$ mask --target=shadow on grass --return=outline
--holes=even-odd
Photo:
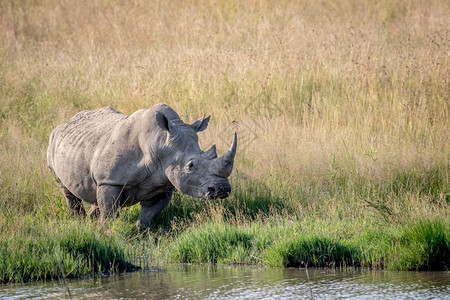
[[[269,248],[265,254],[266,262],[270,265],[278,267],[350,267],[359,265],[359,253],[354,247],[346,245],[340,242],[334,241],[328,238],[321,238],[317,237],[307,238],[297,237],[297,239],[282,241]]]
[[[199,199],[175,192],[168,206],[155,218],[151,227],[151,232],[167,232],[177,227],[189,224],[196,220],[221,219],[227,220],[236,219],[254,220],[262,216],[266,216],[270,214],[294,213],[294,209],[289,202],[273,194],[270,188],[264,185],[257,186],[253,185],[244,186],[237,185],[231,196],[225,199],[209,200]],[[135,215],[133,219],[137,220],[138,215]]]
[[[438,166],[428,172],[401,171],[381,180],[376,180],[360,175],[343,173],[332,178],[324,177],[313,179],[301,186],[288,185],[281,182],[270,185],[259,182],[251,182],[243,180],[232,182],[233,190],[232,194],[227,199],[210,200],[198,199],[176,191],[168,206],[154,220],[149,232],[159,234],[163,233],[176,234],[194,222],[216,219],[234,221],[250,221],[274,215],[296,217],[326,214],[331,196],[335,208],[341,210],[344,216],[349,208],[362,202],[366,204],[367,208],[374,211],[388,222],[397,221],[403,217],[396,212],[395,207],[404,207],[412,193],[416,193],[426,196],[433,202],[440,203],[442,197],[446,195],[447,178],[445,169]],[[125,210],[124,219],[130,226],[136,222],[139,215],[140,207],[136,206]]]

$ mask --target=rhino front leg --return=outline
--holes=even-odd
[[[149,227],[153,218],[157,215],[168,205],[173,193],[173,190],[166,192],[157,195],[147,200],[139,202],[142,207],[140,215],[137,222],[137,226],[139,230],[143,230]]]
[[[98,208],[100,212],[101,220],[104,221],[109,218],[113,217],[117,217],[119,212],[123,188],[120,186],[102,185],[97,186],[97,200]]]

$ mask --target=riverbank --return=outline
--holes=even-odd
[[[93,1],[86,3],[55,1],[20,2],[0,1],[0,183],[0,281],[17,282],[118,271],[132,263],[147,266],[162,266],[173,263],[247,263],[278,267],[293,266],[347,267],[352,266],[398,270],[436,270],[449,268],[450,164],[449,129],[450,63],[448,52],[450,9],[446,1],[400,1],[394,6],[389,0],[362,4],[354,0],[340,0],[333,4],[311,1],[219,1],[204,3],[190,2],[134,2]],[[227,150],[234,132],[238,132],[238,148],[231,180],[233,190],[230,198],[214,201],[199,200],[176,193],[168,206],[157,218],[148,232],[138,233],[135,225],[140,209],[139,205],[122,210],[119,218],[107,224],[72,217],[55,180],[46,167],[46,151],[51,130],[82,110],[111,106],[127,115],[160,102],[168,103],[187,124],[206,114],[211,116],[208,129],[198,134],[200,146],[204,150],[216,143],[219,156]]]
[[[95,224],[81,224],[76,221],[63,222],[58,225],[53,224],[52,234],[48,235],[48,230],[35,226],[26,233],[20,233],[9,239],[2,238],[0,242],[0,252],[2,259],[0,266],[0,279],[1,283],[22,282],[33,280],[72,278],[89,275],[137,270],[137,266],[147,269],[156,268],[167,268],[173,263],[212,264],[245,264],[283,268],[287,267],[304,268],[336,268],[341,269],[362,267],[377,270],[448,270],[450,259],[450,222],[439,220],[421,222],[413,225],[401,226],[358,224],[345,221],[291,220],[276,218],[278,222],[264,222],[258,221],[242,225],[233,225],[220,221],[198,225],[174,237],[159,237],[155,242],[155,236],[145,234],[138,237],[123,239]]]
[[[137,231],[135,224],[140,210],[139,206],[124,209],[118,219],[106,225],[98,221],[78,219],[70,215],[61,196],[56,195],[48,200],[53,202],[55,198],[62,215],[56,215],[50,204],[36,207],[23,217],[14,212],[6,211],[0,220],[3,231],[0,241],[0,254],[3,259],[0,264],[0,280],[4,283],[67,277],[75,277],[107,272],[121,272],[134,265],[144,268],[165,268],[173,263],[249,264],[281,268],[288,267],[313,267],[336,268],[360,267],[381,270],[448,270],[450,261],[450,221],[445,209],[439,212],[437,208],[446,208],[447,203],[438,200],[446,179],[441,176],[427,191],[437,191],[432,205],[427,204],[426,209],[430,214],[428,218],[414,211],[421,205],[421,201],[404,204],[404,209],[395,213],[391,207],[399,205],[400,199],[388,198],[393,202],[381,210],[366,203],[358,197],[332,203],[337,207],[329,208],[325,199],[316,198],[315,207],[300,208],[296,199],[280,199],[260,189],[237,185],[237,190],[230,198],[216,201],[196,199],[176,193],[172,202],[156,219],[151,229],[143,234]],[[395,191],[402,199],[408,193]],[[355,190],[350,193],[355,197]]]

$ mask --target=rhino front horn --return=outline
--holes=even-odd
[[[235,131],[233,142],[229,150],[222,157],[215,159],[215,161],[213,165],[213,172],[217,175],[223,178],[225,178],[229,177],[232,171],[236,152],[237,142],[237,134]]]

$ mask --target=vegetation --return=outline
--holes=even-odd
[[[0,281],[7,282],[107,272],[127,268],[127,261],[143,267],[177,262],[252,263],[272,266],[363,267],[409,270],[446,270],[450,266],[449,109],[450,58],[448,54],[450,9],[446,0],[374,1],[362,4],[354,0],[340,0],[334,3],[311,1],[142,1],[124,2],[10,1],[0,1],[0,254]],[[213,201],[199,200],[177,193],[147,234],[138,233],[134,225],[140,210],[139,206],[124,209],[118,219],[107,225],[94,221],[78,220],[71,216],[55,181],[46,168],[46,147],[51,129],[81,110],[110,105],[126,114],[160,102],[169,103],[187,122],[211,113],[210,128],[200,134],[201,147],[205,149],[215,142],[221,154],[228,148],[235,130],[239,137],[238,153],[232,177],[233,193],[228,199]]]
[[[23,227],[18,230],[16,228],[13,236],[2,236],[0,243],[0,254],[2,258],[0,265],[0,282],[35,280],[39,280],[51,278],[70,277],[105,272],[123,271],[134,267],[125,261],[124,251],[118,242],[104,234],[104,230],[74,221],[68,221],[61,224],[53,224],[34,219],[28,216],[25,221],[20,220],[16,223]],[[47,230],[46,226],[51,226],[51,231]]]
[[[248,224],[243,226],[232,226],[221,223],[215,224],[208,223],[180,235],[172,245],[170,254],[172,260],[188,263],[199,263],[203,262],[216,263],[244,263],[262,264],[278,267],[359,267],[396,269],[405,270],[441,270],[448,267],[450,249],[449,224],[441,221],[428,221],[420,223],[410,228],[386,226],[386,232],[374,227],[367,228],[351,225],[344,221],[318,221],[312,220],[283,223]]]

